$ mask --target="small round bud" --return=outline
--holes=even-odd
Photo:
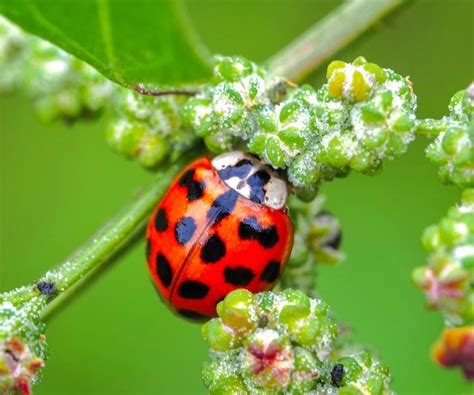
[[[328,357],[337,332],[336,324],[328,317],[328,308],[322,301],[310,299],[300,291],[287,289],[281,293],[264,292],[254,296],[247,290],[237,290],[230,293],[217,307],[218,317],[205,324],[202,332],[205,339],[211,347],[211,361],[203,366],[203,380],[212,394],[218,390],[230,391],[234,388],[244,393],[269,393],[277,392],[300,393],[316,389],[319,384],[318,379],[322,377],[323,363]],[[229,382],[230,377],[236,381]]]
[[[109,144],[116,152],[129,158],[135,158],[143,167],[152,168],[162,163],[166,157],[179,155],[191,147],[195,140],[193,133],[183,125],[180,113],[187,99],[180,96],[169,96],[155,97],[145,96],[130,90],[124,89],[116,92],[114,104],[114,113],[107,128],[106,137]]]

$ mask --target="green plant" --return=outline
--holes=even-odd
[[[467,336],[472,336],[472,213],[473,161],[473,86],[454,95],[447,116],[440,120],[416,119],[416,100],[409,79],[359,57],[351,63],[335,61],[328,66],[327,83],[317,89],[310,86],[298,86],[281,76],[297,79],[321,57],[321,49],[330,44],[322,39],[309,52],[309,59],[298,55],[299,41],[269,62],[269,70],[240,57],[209,57],[188,44],[186,34],[170,33],[170,25],[164,24],[162,33],[172,34],[172,41],[154,43],[147,34],[138,47],[130,48],[126,42],[114,40],[111,28],[105,22],[111,13],[121,13],[120,6],[107,7],[105,2],[98,2],[100,36],[105,40],[104,53],[95,51],[88,37],[79,37],[77,23],[67,25],[63,36],[57,36],[53,24],[46,24],[26,7],[27,1],[0,5],[0,11],[25,28],[58,44],[82,61],[37,38],[24,35],[7,22],[2,22],[2,89],[18,89],[31,95],[42,121],[62,118],[71,121],[106,111],[110,121],[106,137],[113,150],[157,171],[157,181],[76,255],[32,284],[0,295],[0,389],[28,393],[30,384],[36,382],[47,355],[44,320],[50,310],[70,293],[71,288],[106,263],[142,229],[150,211],[182,164],[196,153],[243,149],[258,155],[271,166],[285,170],[297,197],[289,206],[297,227],[296,244],[288,269],[281,281],[281,293],[265,293],[254,296],[242,291],[227,296],[218,309],[220,318],[206,322],[202,333],[211,346],[212,362],[204,366],[203,378],[211,393],[263,392],[375,393],[389,393],[389,371],[368,351],[347,350],[345,343],[332,345],[337,329],[325,303],[314,299],[317,264],[338,262],[342,257],[337,242],[340,231],[336,219],[320,211],[319,200],[313,200],[323,182],[348,175],[350,170],[371,175],[380,172],[384,160],[399,158],[418,134],[434,138],[427,150],[427,157],[440,167],[441,180],[466,190],[462,201],[437,228],[428,228],[423,242],[430,254],[429,266],[414,273],[415,282],[425,290],[433,277],[456,295],[439,292],[436,305],[446,314],[448,325],[465,325]],[[357,5],[347,4],[334,14],[352,23],[342,24],[335,36],[347,37],[396,4],[392,1],[362,1]],[[164,56],[148,66],[132,56],[159,46],[190,65],[175,69]],[[304,37],[306,44],[336,28],[330,17]],[[173,2],[157,5],[164,21],[183,19]],[[279,354],[277,366],[261,366],[261,349]],[[59,6],[50,8],[56,24],[64,9]],[[159,97],[142,96],[140,90],[164,91]],[[472,362],[472,357],[454,359],[465,368]],[[244,373],[231,381],[227,376],[229,369]],[[99,74],[82,60],[87,61],[104,75]],[[77,11],[87,16],[87,6]],[[116,30],[129,31],[125,25]],[[439,271],[447,278],[437,278]],[[305,292],[291,291],[291,286]],[[213,77],[208,76],[212,63]]]

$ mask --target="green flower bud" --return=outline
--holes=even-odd
[[[124,89],[116,92],[114,104],[114,113],[106,130],[106,135],[108,143],[116,152],[129,158],[135,158],[143,167],[152,168],[157,166],[169,155],[173,157],[178,156],[194,145],[195,139],[190,129],[185,126],[180,115],[184,105],[187,101],[187,97],[177,96],[167,96],[157,97],[145,96],[130,90]]]
[[[222,320],[223,323],[233,329],[238,333],[250,331],[257,326],[257,322],[254,311],[252,310],[253,300],[253,294],[245,289],[238,289],[230,294],[221,302],[217,305],[217,311]]]
[[[377,395],[386,395],[393,394],[389,386],[391,378],[388,367],[375,360],[369,353],[364,351],[358,354],[347,356],[337,360],[331,372],[331,377],[333,385],[338,388],[337,394],[352,395],[362,395],[366,394]]]
[[[281,293],[264,292],[254,296],[247,290],[237,290],[230,293],[217,307],[218,317],[206,323],[202,331],[204,337],[211,347],[211,362],[206,363],[203,368],[203,381],[211,393],[271,393],[304,393],[318,388],[321,379],[325,377],[324,364],[329,355],[333,341],[337,333],[337,326],[328,316],[328,308],[324,302],[309,298],[300,291],[287,289]]]
[[[443,125],[441,131],[437,137],[426,149],[426,154],[429,159],[440,167],[439,172],[439,177],[443,183],[456,185],[461,188],[469,188],[474,186],[474,94],[474,83],[465,90],[458,91],[451,100],[449,107],[449,115],[445,117],[439,122]]]

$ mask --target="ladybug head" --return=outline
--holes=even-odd
[[[234,151],[217,156],[212,160],[212,164],[222,180],[228,186],[243,196],[256,203],[262,204],[271,208],[279,210],[284,208],[286,204],[287,194],[287,184],[275,171],[252,156],[240,151]]]

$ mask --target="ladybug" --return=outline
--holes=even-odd
[[[146,252],[148,267],[154,283],[163,300],[178,314],[192,320],[204,320],[216,315],[216,305],[231,291],[238,288],[244,288],[254,293],[271,289],[285,268],[292,249],[293,239],[293,226],[286,209],[287,184],[277,173],[254,157],[237,151],[216,156],[212,161],[205,157],[197,159],[182,170],[154,211],[148,226]]]

